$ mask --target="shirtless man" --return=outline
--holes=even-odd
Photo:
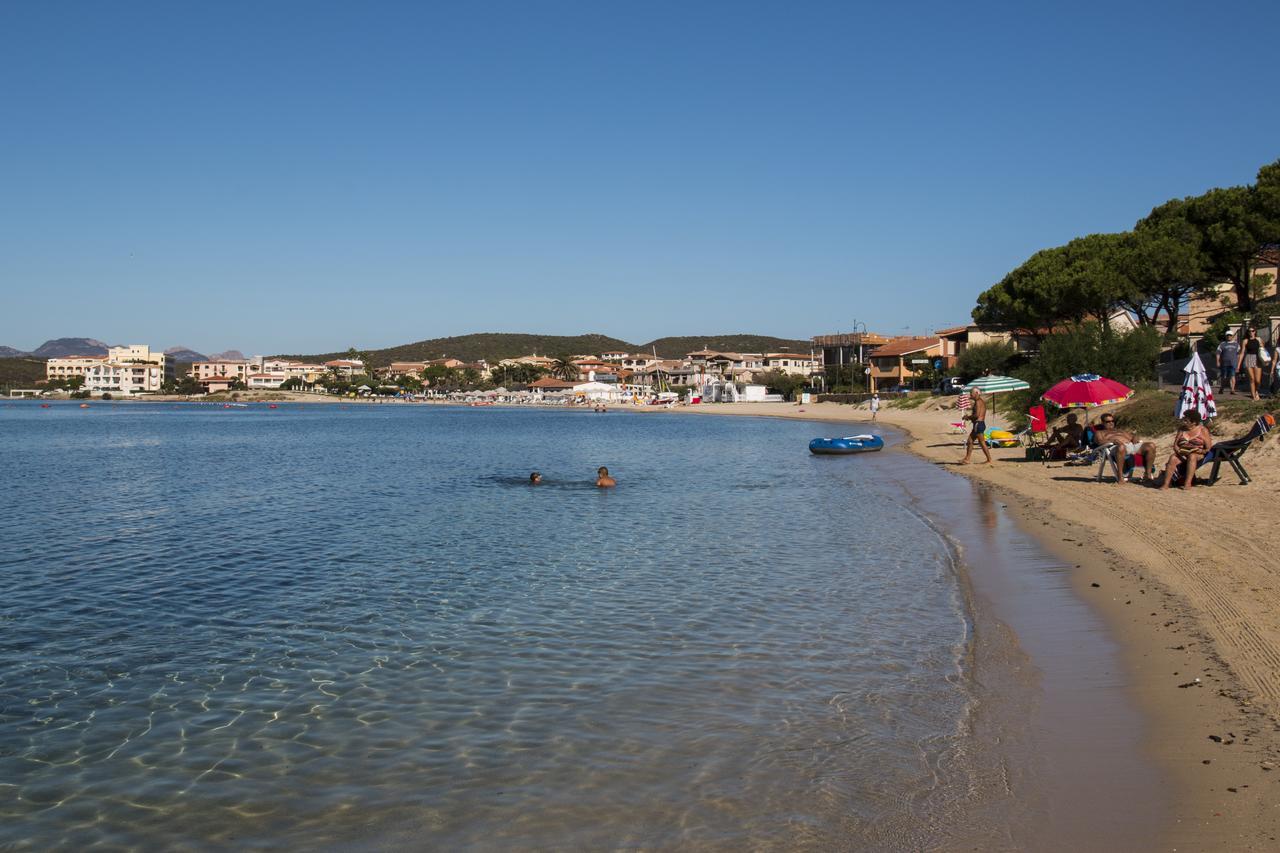
[[[597,478],[595,485],[600,488],[607,488],[616,486],[616,480],[610,476],[607,467],[601,466],[597,472]]]
[[[975,393],[972,398],[973,406],[963,419],[972,421],[971,429],[966,440],[966,450],[964,458],[960,464],[970,464],[972,454],[975,443],[981,447],[986,459],[986,464],[992,464],[993,460],[985,439],[986,424],[985,417],[987,409],[985,400],[980,393]]]
[[[1058,451],[1057,458],[1063,458],[1067,452],[1079,449],[1083,441],[1084,435],[1084,429],[1078,422],[1078,416],[1073,412],[1067,414],[1065,427],[1055,427],[1048,440],[1052,447]]]
[[[1123,473],[1128,454],[1142,454],[1144,465],[1144,476],[1147,481],[1154,478],[1155,446],[1151,441],[1141,442],[1132,431],[1118,428],[1114,414],[1103,414],[1099,427],[1095,430],[1096,442],[1099,447],[1112,443],[1116,444],[1115,458],[1118,472],[1117,484],[1123,484],[1125,480]]]

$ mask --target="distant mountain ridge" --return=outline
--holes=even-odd
[[[28,354],[33,357],[45,359],[81,355],[106,355],[109,345],[96,339],[77,337],[68,337],[49,340]]]
[[[385,366],[394,361],[424,361],[447,356],[466,361],[486,360],[490,362],[534,353],[555,357],[583,354],[599,354],[612,349],[640,353],[656,353],[663,358],[680,358],[689,352],[704,348],[734,352],[775,352],[781,350],[809,353],[810,341],[749,334],[666,337],[641,344],[632,343],[600,334],[587,334],[575,336],[559,336],[518,333],[475,333],[468,335],[430,339],[392,347],[367,351],[373,367]],[[346,350],[317,354],[282,354],[277,357],[308,361],[325,361],[345,356]]]
[[[175,362],[188,363],[208,360],[207,356],[183,346],[174,346],[164,350],[165,354],[169,355],[173,358]]]

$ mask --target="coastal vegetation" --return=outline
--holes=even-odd
[[[37,381],[44,379],[46,372],[46,363],[44,359],[21,357],[13,358],[0,358],[0,389],[19,388],[29,388],[34,387]]]
[[[1091,234],[1036,253],[979,296],[972,316],[977,323],[1024,330],[1038,336],[1048,336],[1063,326],[1079,325],[1089,319],[1105,325],[1118,311],[1130,314],[1140,326],[1159,329],[1169,336],[1176,334],[1179,309],[1190,295],[1216,295],[1223,283],[1230,285],[1229,305],[1247,316],[1255,310],[1265,283],[1252,272],[1280,242],[1280,164],[1280,160],[1260,169],[1255,184],[1210,190],[1200,195],[1161,203],[1128,232]]]
[[[398,361],[426,361],[449,356],[467,362],[486,360],[491,363],[532,353],[545,354],[554,358],[614,351],[657,353],[660,358],[678,358],[693,350],[704,348],[734,352],[772,352],[776,351],[809,352],[809,341],[748,334],[705,336],[666,337],[639,344],[599,334],[564,336],[511,333],[477,333],[461,336],[430,339],[388,348],[360,351],[353,348],[343,352],[280,355],[276,357],[312,362],[320,362],[342,358],[359,358],[371,367],[382,367]]]

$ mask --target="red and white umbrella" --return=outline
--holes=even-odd
[[[1198,352],[1194,352],[1184,369],[1184,384],[1182,392],[1175,409],[1175,416],[1180,419],[1187,410],[1196,410],[1200,415],[1202,420],[1208,420],[1217,416],[1216,405],[1213,398],[1212,387]]]
[[[1042,399],[1061,408],[1091,408],[1121,402],[1132,396],[1133,390],[1117,381],[1094,374],[1080,374],[1061,381],[1052,387],[1042,395]]]

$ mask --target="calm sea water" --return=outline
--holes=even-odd
[[[971,700],[962,669],[969,628],[948,548],[894,484],[894,452],[851,458],[812,458],[806,441],[839,428],[761,419],[393,406],[250,408],[96,403],[92,406],[11,404],[0,407],[0,468],[6,507],[0,518],[0,847],[413,845],[446,848],[928,845],[963,792],[964,721]],[[620,480],[615,491],[592,488],[593,470],[604,463]],[[523,482],[535,467],[547,478],[540,488]]]

